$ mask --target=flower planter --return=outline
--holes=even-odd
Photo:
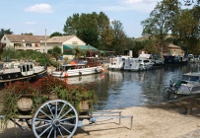
[[[17,103],[18,110],[22,112],[23,113],[24,112],[28,112],[32,111],[33,104],[32,95],[21,95],[18,100]]]
[[[79,107],[81,111],[82,112],[87,112],[89,110],[89,106],[88,101],[82,101],[79,103]]]

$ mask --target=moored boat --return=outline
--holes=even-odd
[[[145,58],[129,58],[125,59],[125,64],[123,70],[128,71],[137,71],[148,70],[152,68],[153,68],[153,64],[149,59]]]
[[[191,72],[189,73],[183,74],[183,76],[178,87],[176,94],[189,95],[196,94],[200,94],[200,72]]]
[[[164,92],[169,98],[171,94],[180,95],[189,95],[200,94],[200,72],[188,72],[190,73],[183,74],[181,80],[179,80],[174,83],[171,80],[170,83],[169,87],[165,88]]]
[[[129,58],[128,56],[122,56],[118,57],[110,58],[110,60],[108,68],[110,70],[122,70],[123,69],[125,64],[125,60]]]
[[[56,77],[65,78],[69,77],[78,76],[86,75],[100,73],[104,71],[104,69],[99,63],[97,58],[93,57],[86,57],[84,58],[80,58],[77,63],[77,61],[70,62],[70,64],[64,64],[59,68],[58,68],[50,74],[53,76]]]
[[[47,68],[44,66],[37,66],[32,62],[21,62],[16,61],[12,62],[4,62],[0,63],[0,87],[4,87],[8,85],[9,85],[10,82],[21,81],[27,80],[30,81],[35,80],[47,74]]]

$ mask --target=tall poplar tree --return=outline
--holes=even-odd
[[[177,1],[179,0],[164,0],[162,1],[157,3],[156,7],[154,9],[150,14],[150,17],[147,19],[141,22],[141,23],[143,26],[143,30],[142,34],[145,35],[149,36],[156,39],[156,44],[160,49],[160,56],[163,57],[163,47],[167,45],[165,39],[166,41],[166,37],[174,24],[174,20],[175,21],[177,17],[176,15],[179,14],[181,4]]]

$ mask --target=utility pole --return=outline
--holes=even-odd
[[[43,52],[47,53],[46,44],[46,28],[45,30],[45,51]]]

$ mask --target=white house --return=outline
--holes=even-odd
[[[49,38],[49,36],[45,36],[27,35],[20,35],[6,34],[2,37],[1,42],[6,44],[6,47],[12,46],[13,47],[17,50],[34,50],[42,52],[46,52],[50,49],[51,49],[55,46],[57,46],[61,48],[63,54],[64,54],[64,47],[65,49],[67,48],[69,52],[65,52],[66,53],[71,53],[69,54],[64,55],[71,59],[72,57],[73,59],[73,49],[77,46],[81,49],[86,50],[84,49],[89,49],[94,51],[98,51],[99,50],[89,45],[85,45],[87,44],[81,40],[81,39],[74,35],[66,36],[56,36]],[[65,51],[67,51],[66,49]]]
[[[6,44],[6,47],[10,47],[8,46],[14,47],[17,51],[18,49],[23,50],[27,50],[31,49],[32,50],[41,51],[41,49],[40,44],[44,41],[45,41],[45,36],[28,35],[16,35],[10,34],[6,34],[2,37],[1,42]],[[46,38],[47,40],[48,38],[48,37]]]

